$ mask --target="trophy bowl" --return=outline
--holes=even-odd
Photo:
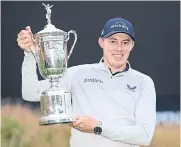
[[[45,7],[47,11],[47,15],[46,16],[48,24],[45,26],[43,30],[32,36],[33,41],[35,46],[34,49],[30,49],[36,61],[41,76],[46,79],[49,79],[50,85],[50,87],[46,90],[41,93],[40,101],[41,113],[41,117],[39,121],[39,125],[46,125],[72,123],[73,119],[72,117],[67,114],[67,109],[71,107],[69,103],[70,95],[69,91],[64,87],[60,87],[59,81],[61,77],[63,79],[67,69],[67,63],[69,58],[72,53],[72,52],[77,40],[77,35],[75,31],[71,30],[68,33],[62,30],[58,29],[53,25],[52,26],[50,18],[51,16],[51,6],[43,4]],[[69,55],[67,53],[67,43],[69,39],[69,37],[71,33],[73,33],[75,37],[73,44],[70,50]]]

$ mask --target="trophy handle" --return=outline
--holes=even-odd
[[[66,41],[68,41],[70,37],[70,33],[73,33],[75,38],[74,41],[73,45],[72,46],[68,55],[68,61],[73,51],[75,45],[77,41],[77,35],[75,31],[71,30],[70,30],[67,35],[68,35],[68,37]]]
[[[40,49],[39,45],[40,47],[40,42],[38,41],[40,41],[38,37],[39,36],[35,34],[34,36],[31,32],[31,38],[34,44],[34,48],[29,48],[29,50],[32,54],[33,55],[36,62],[37,63],[40,74],[43,78],[47,78],[44,76],[44,74],[41,68],[40,53]]]
[[[38,56],[39,53],[37,48],[37,44],[36,39],[35,40],[36,35],[33,35],[31,32],[31,38],[34,44],[34,48],[29,48],[30,51],[33,55],[38,65],[39,65],[39,54]]]

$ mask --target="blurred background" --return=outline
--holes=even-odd
[[[179,146],[180,102],[180,1],[159,1],[161,2],[153,1],[123,1],[105,2],[101,1],[97,2],[69,1],[52,1],[50,2],[46,1],[43,3],[52,5],[52,22],[56,27],[65,31],[76,30],[78,36],[78,40],[68,64],[69,67],[81,64],[93,63],[98,62],[102,56],[102,51],[97,42],[106,21],[111,18],[118,17],[122,17],[127,19],[134,25],[136,44],[129,58],[132,68],[148,75],[152,78],[155,84],[157,96],[157,129],[151,146],[166,147],[175,147]],[[4,146],[38,146],[38,143],[45,142],[49,142],[44,146],[54,146],[60,139],[55,136],[62,136],[64,142],[60,142],[61,146],[69,146],[68,141],[70,134],[68,126],[52,126],[49,128],[43,129],[37,125],[39,117],[40,107],[39,102],[28,102],[23,100],[21,94],[21,67],[24,55],[22,50],[18,46],[16,41],[18,33],[27,26],[31,26],[32,32],[35,33],[43,29],[46,24],[46,11],[41,1],[34,2],[12,1],[3,1],[1,4],[1,79],[1,107],[3,119],[2,128],[6,133],[2,135]],[[68,45],[71,46],[73,41],[72,35]],[[41,139],[36,137],[38,133]],[[58,128],[62,131],[57,132]],[[23,132],[27,135],[22,136]],[[42,79],[40,75],[38,79]],[[19,139],[24,141],[16,141]]]

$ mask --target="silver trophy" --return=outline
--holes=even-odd
[[[71,107],[69,103],[69,101],[70,103],[68,90],[62,87],[60,87],[59,80],[59,79],[64,77],[67,67],[67,63],[69,58],[72,53],[74,47],[77,40],[77,35],[75,31],[71,30],[68,33],[56,28],[55,26],[51,24],[51,9],[53,5],[46,4],[48,5],[42,4],[44,5],[47,12],[46,15],[47,21],[49,23],[45,26],[43,30],[34,35],[32,35],[32,38],[34,42],[35,48],[30,50],[33,54],[36,60],[38,67],[40,73],[42,77],[49,80],[51,84],[51,86],[47,90],[42,92],[41,95],[40,101],[41,111],[41,117],[39,121],[39,125],[47,125],[58,124],[71,123],[74,119],[68,115],[67,111],[68,107]],[[67,43],[69,39],[69,34],[73,33],[75,37],[73,44],[70,50],[69,54],[67,54]]]

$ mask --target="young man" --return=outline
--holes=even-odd
[[[115,18],[107,21],[103,29],[101,36],[98,40],[99,45],[103,50],[103,57],[99,63],[75,66],[68,68],[67,72],[64,78],[64,83],[71,93],[72,100],[73,116],[77,119],[72,125],[71,147],[137,147],[141,145],[149,145],[152,139],[154,133],[156,122],[156,95],[153,81],[150,77],[132,69],[128,61],[129,54],[134,46],[134,32],[132,24],[123,18]],[[17,40],[20,47],[25,50],[24,61],[22,65],[22,94],[24,99],[28,101],[39,101],[41,92],[49,87],[49,82],[46,80],[38,81],[36,70],[36,63],[31,53],[28,52],[28,48],[32,47],[32,41],[30,35],[31,29],[27,26],[26,30],[22,30],[18,35],[18,39]]]

